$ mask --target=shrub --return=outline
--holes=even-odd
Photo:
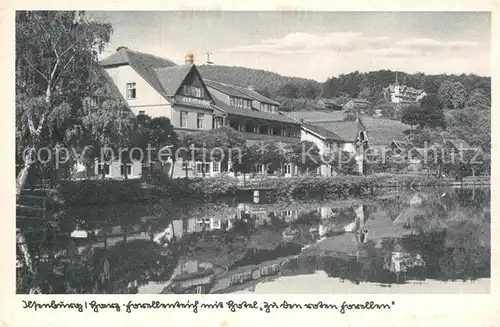
[[[60,181],[57,186],[56,189],[64,205],[72,206],[93,205],[97,205],[132,202],[142,202],[159,198],[163,195],[155,188],[148,189],[143,188],[140,180],[83,180],[81,181]]]

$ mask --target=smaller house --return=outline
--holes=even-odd
[[[461,139],[449,139],[445,144],[445,146],[449,148],[455,152],[455,153],[459,153],[465,151],[470,150],[472,149],[470,145],[465,141]]]
[[[385,97],[390,98],[391,102],[401,104],[409,104],[416,103],[423,99],[427,95],[425,91],[421,89],[418,89],[404,85],[399,84],[396,79],[396,83],[390,85],[383,90]]]
[[[363,111],[367,109],[372,105],[371,102],[365,99],[359,98],[354,98],[356,99],[351,99],[345,102],[342,106],[342,110],[347,111],[362,113]]]
[[[343,148],[345,141],[344,139],[335,133],[325,128],[313,124],[303,123],[301,126],[301,141],[308,141],[314,143],[318,147],[320,155],[323,156],[329,152],[334,152],[338,151]],[[330,165],[326,164],[322,164],[318,169],[317,173],[322,176],[330,176],[335,175],[335,171]]]
[[[317,107],[322,109],[326,109],[334,111],[340,111],[344,108],[342,108],[343,102],[339,101],[339,99],[334,99],[322,98],[317,101]]]

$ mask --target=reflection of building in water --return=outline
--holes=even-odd
[[[320,236],[325,236],[329,234],[336,234],[348,232],[355,232],[364,227],[365,219],[366,219],[364,205],[359,205],[354,207],[334,208],[323,207],[318,209],[322,218],[319,227]]]
[[[112,226],[104,228],[101,228],[90,231],[76,230],[71,233],[71,236],[76,244],[79,252],[89,245],[89,239],[92,243],[92,247],[101,248],[113,246],[120,242],[125,240],[129,241],[138,240],[150,240],[150,235],[139,225],[134,225],[132,226]],[[82,246],[79,246],[80,241],[81,239]]]
[[[208,293],[214,280],[214,276],[217,272],[213,264],[191,260],[181,259],[174,271],[171,279],[172,283],[167,287],[164,293]]]
[[[418,267],[424,267],[426,264],[419,253],[414,255],[406,252],[391,252],[390,257],[386,257],[384,264],[385,269],[395,273],[406,273],[409,268]]]
[[[260,226],[265,224],[267,221],[269,224],[270,217],[274,216],[281,219],[285,222],[289,222],[297,219],[302,210],[295,208],[290,208],[281,210],[277,210],[271,205],[260,204],[240,203],[238,207],[237,219],[242,219],[249,218],[254,219],[256,226]]]

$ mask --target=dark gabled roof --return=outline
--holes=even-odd
[[[390,145],[391,142],[395,140],[398,141],[402,141],[405,139],[405,135],[403,132],[409,129],[409,126],[402,123],[398,121],[386,119],[369,117],[361,117],[362,121],[366,129],[369,145]]]
[[[128,49],[129,48],[122,48],[113,54],[105,58],[99,62],[101,66],[105,67],[123,65],[127,64],[131,65],[140,61],[145,66],[153,68],[166,67],[171,66],[175,66],[176,63],[168,59]]]
[[[359,116],[359,128],[366,130],[368,139],[370,146],[381,145],[389,145],[394,140],[403,141],[405,136],[403,132],[409,129],[409,126],[397,121],[386,119],[369,117],[365,116]],[[289,116],[298,121],[324,127],[344,138],[343,132],[338,131],[333,127],[337,126],[340,128],[350,130],[349,123],[344,121],[345,113],[343,112],[331,112],[309,111],[298,111],[288,113]],[[347,133],[350,137],[353,133],[352,131]],[[349,122],[352,124],[356,122]]]
[[[303,128],[312,132],[316,134],[325,139],[344,142],[346,141],[341,137],[335,133],[323,127],[317,125],[304,123],[302,126]]]
[[[323,103],[327,104],[340,105],[337,100],[338,99],[323,98],[320,99]]]
[[[119,101],[131,112],[132,112],[127,102],[107,71],[101,67],[97,67],[96,73],[106,81],[103,84],[105,89],[100,92],[95,92],[93,96],[98,97],[102,99],[110,99],[114,100]]]
[[[461,139],[450,139],[452,140],[448,140],[456,150],[463,150],[470,149],[470,145],[465,141]]]
[[[206,85],[221,92],[230,96],[242,98],[249,100],[253,100],[253,98],[241,92],[235,87],[231,85],[218,82],[210,80],[205,80]]]
[[[211,80],[205,80],[205,83],[210,87],[230,96],[242,98],[249,100],[262,102],[279,106],[281,104],[277,102],[258,93],[251,89],[229,84],[227,84]]]
[[[228,114],[236,115],[240,116],[266,120],[299,125],[299,123],[292,119],[284,115],[278,114],[273,114],[256,110],[244,109],[231,106],[219,99],[215,96],[213,96],[217,108]]]
[[[177,66],[173,61],[148,54],[135,51],[125,48],[123,48],[112,55],[100,61],[100,65],[104,67],[109,67],[128,64],[159,93],[164,97],[168,97],[164,90],[162,85],[158,78],[155,69],[176,66]]]
[[[310,111],[298,111],[294,112],[290,112],[286,114],[299,121],[302,121],[306,123],[309,122],[313,123],[318,122],[327,121],[325,122],[334,121],[343,121],[344,119],[345,113],[341,111],[330,112]]]
[[[262,95],[258,93],[251,89],[235,86],[236,89],[250,97],[254,100],[255,100],[262,103],[272,104],[280,107],[280,103],[276,101]]]
[[[393,140],[391,143],[391,145],[393,144],[401,150],[403,150],[403,151],[407,149],[408,148],[408,144],[406,142],[397,140]]]
[[[154,69],[159,82],[167,96],[174,96],[182,84],[184,80],[189,73],[192,69],[194,65],[192,64],[183,65],[166,67],[158,68]]]
[[[333,121],[327,122],[321,121],[323,122],[316,122],[313,124],[321,127],[333,132],[339,136],[347,142],[353,142],[357,140],[359,131],[362,129],[358,122],[354,121]],[[368,133],[368,140],[370,140],[370,136]]]
[[[354,104],[355,105],[367,106],[371,104],[371,102],[365,99],[359,98],[352,98],[343,103],[342,106],[343,106],[352,101]]]
[[[106,79],[107,97],[114,98],[118,100],[122,101],[126,104],[128,103],[127,102],[120,91],[116,85],[113,81],[111,77],[106,70],[101,68],[99,74],[100,72],[105,79]]]
[[[100,65],[105,68],[122,65],[129,65],[161,95],[166,98],[174,96],[187,76],[193,69],[197,71],[194,64],[178,65],[169,59],[163,58],[148,54],[135,51],[126,48],[122,48],[112,55],[100,61]],[[211,97],[209,92],[206,93]],[[205,89],[207,85],[203,85]]]

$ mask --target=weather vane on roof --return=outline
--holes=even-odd
[[[212,53],[207,50],[208,51],[204,53],[207,57],[207,61],[205,62],[209,65],[214,63],[211,61],[210,60],[210,55],[214,54]]]

